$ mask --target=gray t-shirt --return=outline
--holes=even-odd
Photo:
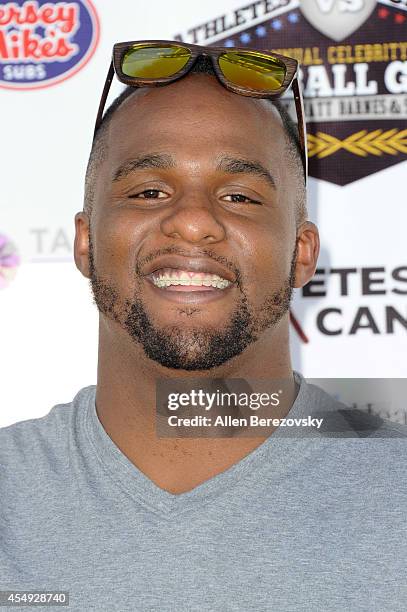
[[[267,440],[233,466],[184,494],[174,495],[158,487],[127,459],[104,430],[95,410],[95,385],[81,389],[70,404],[55,405],[46,416],[21,422],[0,429],[0,590],[69,591],[69,611],[128,612],[247,611],[305,612],[404,612],[407,608],[406,564],[407,560],[407,427],[376,419],[368,435],[361,435],[348,423],[346,435],[334,438],[321,435],[290,436],[287,428],[279,427]],[[300,389],[288,417],[302,417],[324,409],[336,415],[344,406],[295,373]]]

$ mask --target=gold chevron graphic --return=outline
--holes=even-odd
[[[363,130],[350,135],[343,140],[322,132],[318,132],[314,135],[308,133],[308,151],[309,157],[325,158],[335,153],[339,150],[344,149],[353,154],[362,157],[366,157],[369,155],[382,156],[383,154],[394,155],[401,153],[407,154],[407,129],[401,130],[395,128],[385,131],[378,129],[370,132]]]

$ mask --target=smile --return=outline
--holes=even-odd
[[[235,284],[215,274],[202,273],[180,270],[161,269],[144,277],[156,295],[162,297],[170,301],[180,303],[204,303],[216,300],[224,297],[229,294],[231,289],[235,287]]]
[[[149,276],[156,287],[167,289],[171,291],[210,291],[216,289],[224,290],[232,284],[230,281],[216,274],[186,270],[167,268],[162,268],[149,275]]]

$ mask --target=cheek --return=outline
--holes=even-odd
[[[128,287],[133,287],[137,280],[136,269],[137,253],[141,241],[142,229],[139,224],[133,222],[129,219],[129,215],[116,212],[104,215],[98,222],[95,228],[94,246],[95,256],[95,263],[97,270],[99,276],[109,280],[115,285],[123,288]]]
[[[280,289],[287,279],[290,272],[292,254],[287,231],[281,224],[276,222],[265,226],[257,231],[255,236],[247,234],[240,239],[242,258],[241,256],[242,286],[243,290],[253,302],[262,301],[265,295]]]

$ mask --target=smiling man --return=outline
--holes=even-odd
[[[339,416],[341,440],[303,432],[291,435],[280,426],[256,436],[158,437],[156,394],[158,380],[199,379],[203,390],[233,379],[286,382],[279,417],[302,418],[322,410],[335,415],[344,407],[292,369],[289,348],[289,307],[293,289],[309,282],[315,270],[319,249],[318,228],[307,219],[303,168],[294,129],[281,107],[267,100],[238,95],[223,87],[207,63],[200,60],[189,74],[164,87],[129,88],[110,106],[95,136],[87,172],[84,210],[76,214],[75,263],[89,281],[99,313],[98,383],[80,390],[71,404],[55,406],[47,416],[1,429],[0,588],[5,589],[68,590],[71,611],[284,611],[405,610],[407,591],[401,580],[406,557],[406,538],[397,536],[404,529],[405,481],[405,428],[368,416],[369,439],[360,440],[356,428]]]
[[[288,340],[289,306],[293,286],[303,286],[314,273],[319,248],[317,227],[305,219],[305,191],[301,160],[276,108],[267,101],[232,94],[206,73],[196,72],[166,88],[142,88],[125,92],[99,129],[88,169],[85,212],[76,214],[75,258],[78,267],[91,281],[95,301],[101,314],[99,364],[96,404],[105,429],[125,453],[153,482],[173,493],[182,493],[224,470],[260,443],[260,439],[205,441],[182,440],[182,444],[156,438],[154,405],[157,378],[197,375],[213,378],[261,378],[292,379],[287,390],[292,403],[297,392],[290,363]],[[207,447],[207,461],[202,462],[202,454]]]

